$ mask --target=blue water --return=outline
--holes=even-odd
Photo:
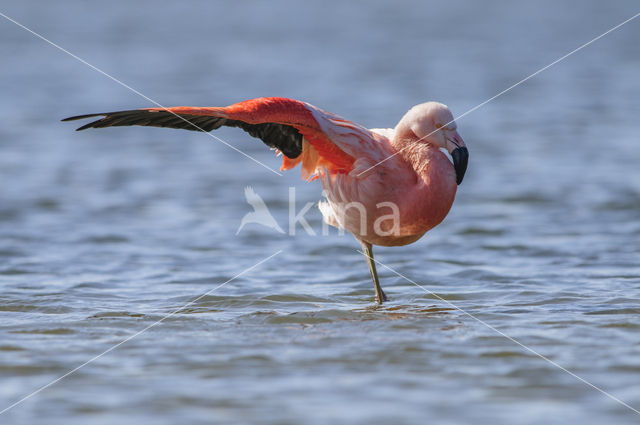
[[[633,21],[458,121],[472,158],[448,219],[417,243],[404,247],[375,249],[382,283],[392,302],[378,308],[373,302],[373,286],[356,240],[333,230],[323,236],[320,213],[314,207],[305,215],[316,236],[296,225],[295,237],[253,224],[236,234],[242,216],[252,210],[243,197],[248,184],[263,198],[281,227],[289,231],[289,190],[295,188],[295,212],[322,197],[320,185],[300,181],[298,170],[279,176],[202,133],[152,128],[123,128],[74,132],[76,125],[58,120],[76,114],[155,106],[151,103],[0,16],[0,410],[7,407],[191,302],[189,306],[0,415],[1,424],[339,424],[567,424],[638,423],[638,414],[498,333],[507,335],[634,408],[640,409],[640,152],[638,145],[640,106],[640,20]],[[392,127],[411,105],[430,100],[445,102],[457,116],[640,11],[636,2],[399,2],[87,2],[69,0],[57,2],[4,2],[0,11],[163,105],[223,105],[258,96],[285,96],[304,100],[370,127]],[[274,169],[281,163],[260,142],[233,128],[214,134]]]

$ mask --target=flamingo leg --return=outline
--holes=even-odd
[[[381,304],[387,300],[386,294],[384,292],[381,287],[377,273],[375,263],[373,259],[373,253],[371,244],[367,242],[361,241],[362,246],[364,254],[367,260],[368,265],[374,284],[376,294],[375,299],[377,304]]]

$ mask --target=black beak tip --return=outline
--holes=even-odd
[[[458,147],[452,152],[452,156],[454,167],[456,174],[456,182],[459,186],[463,180],[467,167],[469,154],[466,147]]]

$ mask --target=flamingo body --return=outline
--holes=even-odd
[[[302,177],[306,180],[320,179],[328,200],[319,204],[326,223],[347,230],[362,242],[376,288],[376,297],[379,302],[386,298],[380,287],[372,257],[371,245],[394,246],[405,245],[416,241],[445,218],[453,203],[457,187],[466,171],[468,152],[462,139],[457,132],[452,114],[445,105],[435,102],[417,105],[407,112],[394,129],[369,129],[304,102],[291,99],[274,97],[252,99],[225,107],[181,107],[141,109],[70,117],[63,121],[104,116],[77,129],[135,125],[166,127],[203,131],[210,131],[224,125],[241,128],[284,155],[281,170],[288,170],[300,165]],[[447,150],[454,159],[452,163],[441,149]]]

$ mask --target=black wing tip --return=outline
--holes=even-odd
[[[128,110],[111,112],[87,114],[68,117],[61,120],[63,122],[78,120],[89,118],[102,117],[99,119],[91,122],[80,127],[75,130],[78,131],[84,130],[90,128],[99,128],[111,126],[111,124],[107,125],[98,125],[98,123],[102,123],[110,118],[116,115],[127,114],[133,112],[137,113],[141,111],[146,111],[143,109],[137,109],[133,110]]]
[[[87,114],[75,116],[73,116],[61,119],[61,122],[65,122],[84,119],[89,118],[100,116],[105,116],[109,114],[105,113],[95,113],[93,114]],[[79,131],[94,127],[94,124],[98,121],[94,121],[80,127],[75,130]]]
[[[76,129],[75,131],[81,131],[90,128],[94,127],[95,122],[91,122],[89,123],[84,125]]]
[[[88,114],[73,116],[61,119],[61,122],[64,122],[78,120],[92,117],[101,116],[105,116],[109,114],[107,113],[95,113],[91,114]]]

